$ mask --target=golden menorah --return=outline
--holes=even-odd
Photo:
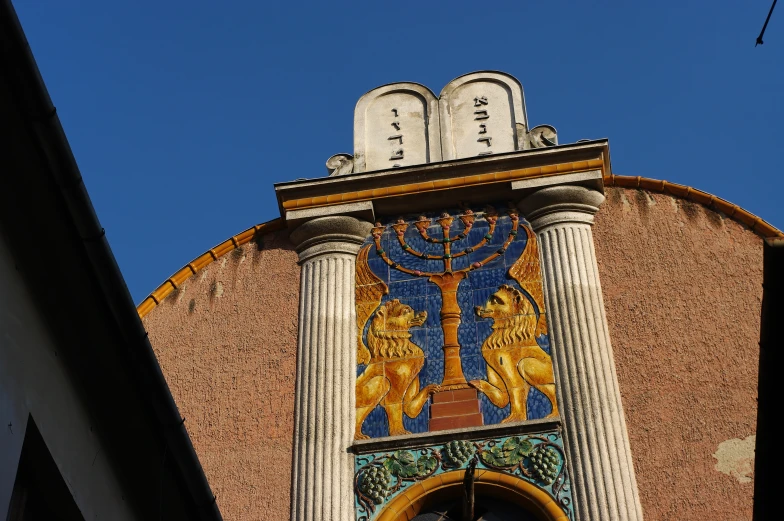
[[[407,254],[421,259],[443,261],[444,271],[432,272],[409,269],[388,257],[381,244],[381,238],[386,227],[377,222],[372,231],[377,254],[390,267],[401,272],[419,277],[426,277],[439,288],[442,296],[442,304],[440,316],[444,340],[444,375],[441,384],[442,390],[460,389],[469,387],[462,369],[458,328],[461,322],[461,313],[457,296],[460,283],[468,277],[470,272],[478,269],[504,254],[507,248],[517,235],[519,224],[519,213],[511,208],[508,213],[512,223],[512,227],[506,240],[498,249],[480,261],[476,261],[461,269],[452,270],[452,261],[480,249],[493,239],[499,215],[494,209],[490,208],[482,214],[489,226],[488,231],[479,242],[458,252],[452,251],[452,244],[468,237],[478,215],[468,209],[461,215],[455,216],[464,224],[464,229],[453,237],[451,229],[456,218],[444,212],[436,221],[441,227],[443,236],[437,238],[428,236],[428,229],[432,224],[432,219],[422,216],[413,223],[422,238],[428,243],[442,245],[443,255],[433,255],[417,251],[406,242],[405,234],[410,224],[401,219],[391,226],[403,251]]]

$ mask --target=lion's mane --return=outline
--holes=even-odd
[[[367,335],[368,345],[373,359],[386,359],[403,358],[417,356],[424,356],[423,350],[410,340],[411,336],[408,328],[402,329],[389,329],[386,317],[377,314],[372,321]],[[397,316],[403,310],[402,306],[393,304],[388,307],[388,312],[393,316]]]
[[[536,345],[534,333],[536,322],[536,317],[532,315],[515,315],[510,317],[495,319],[492,332],[486,339],[483,344],[483,349],[496,349],[518,345]]]

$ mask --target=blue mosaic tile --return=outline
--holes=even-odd
[[[506,269],[490,269],[486,268],[480,270],[474,271],[469,275],[473,289],[489,288],[493,288],[497,289],[501,285],[507,283],[506,273]]]
[[[389,268],[387,264],[381,258],[375,257],[374,248],[372,248],[370,253],[373,257],[369,256],[368,264],[373,272],[375,274],[381,279],[385,281],[389,279]]]
[[[386,413],[381,406],[377,406],[367,417],[362,427],[362,432],[372,438],[388,436],[389,430]]]
[[[454,271],[461,270],[469,266],[471,261],[469,255],[465,255],[452,259],[452,268]]]
[[[552,412],[552,408],[549,400],[546,396],[536,389],[532,387],[529,392],[527,399],[527,419],[538,419],[543,418]]]
[[[550,339],[549,334],[541,335],[536,338],[537,343],[548,355],[552,355],[551,350]]]
[[[499,423],[509,415],[510,411],[510,406],[508,405],[503,408],[499,408],[492,404],[488,398],[483,394],[479,393],[481,407],[481,411],[483,416],[484,424],[487,425],[495,424]]]
[[[479,306],[484,307],[488,300],[490,296],[494,294],[498,289],[497,285],[490,287],[474,290],[472,294],[473,298],[473,303],[474,307]],[[484,320],[477,316],[476,321],[478,322]]]
[[[444,357],[443,356],[443,350],[444,338],[443,331],[440,327],[434,328],[428,328],[428,352],[432,353],[440,358]]]
[[[440,328],[440,314],[442,303],[442,299],[440,294],[435,295],[428,295],[426,299],[426,310],[428,313],[428,324],[438,325]]]
[[[481,342],[475,342],[473,343],[461,344],[461,356],[481,356]],[[476,330],[475,324],[470,326],[475,330]]]
[[[426,357],[429,359],[434,358],[443,358],[443,333],[440,327],[438,328],[429,328],[426,330],[427,334],[427,340],[426,344],[416,344],[422,347]]]
[[[482,241],[483,237],[488,233],[488,229],[489,230],[485,222],[485,226],[474,226],[467,236],[466,241],[466,247],[473,247]]]
[[[415,418],[410,418],[404,414],[403,417],[403,422],[404,428],[412,433],[419,433],[428,432],[429,414],[428,416],[429,404],[425,404],[420,414]]]
[[[410,331],[412,336],[411,340],[415,345],[420,346],[424,351],[424,346],[427,346],[427,330],[424,328],[412,328]]]
[[[418,297],[422,297],[427,295],[427,285],[433,285],[423,278],[417,278],[409,280],[396,282],[391,282],[389,285],[389,294],[394,296],[395,298]]]
[[[520,230],[517,237],[507,248],[505,256],[505,262],[507,267],[511,267],[517,259],[518,259],[525,249],[527,241],[524,237],[524,232]]]
[[[461,356],[464,374],[467,380],[484,380],[487,378],[486,373],[486,363],[482,356]]]
[[[475,322],[476,317],[474,309],[473,298],[472,299],[473,292],[470,290],[458,290],[458,304],[461,310],[461,319],[462,323],[471,323]]]
[[[508,238],[509,233],[511,229],[511,223],[508,218],[501,218],[497,224],[492,238],[488,243],[490,245],[496,246],[496,248],[505,242]]]
[[[486,320],[476,321],[477,337],[482,344],[486,338],[491,334],[492,330],[492,320]]]
[[[452,242],[452,252],[459,252],[463,251],[466,247],[471,247],[473,243],[469,240],[470,232],[462,239]],[[458,233],[464,233],[464,228],[461,226]]]
[[[425,364],[420,374],[420,378],[421,386],[440,383],[443,379],[443,358],[427,358]]]
[[[502,272],[506,273],[504,256],[498,256],[498,257],[487,263],[482,266],[486,269],[501,268]],[[497,251],[498,247],[489,249],[488,255],[489,254]],[[486,253],[483,258],[487,257]]]
[[[458,328],[458,340],[461,346],[471,346],[476,345],[477,339],[476,334],[476,330],[473,322],[462,322]]]

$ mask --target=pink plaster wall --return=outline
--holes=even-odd
[[[762,290],[762,240],[741,225],[699,205],[665,195],[609,187],[606,201],[596,218],[594,236],[604,298],[640,493],[646,521],[680,519],[751,520],[753,482],[742,483],[735,477],[717,471],[714,455],[721,442],[734,438],[743,439],[755,433],[759,327]]]
[[[164,373],[190,434],[224,518],[228,521],[287,519],[289,513],[298,312],[299,275],[296,254],[283,231],[263,237],[261,250],[252,242],[220,258],[192,277],[144,318],[144,322]]]
[[[718,445],[727,440],[747,438],[755,433],[759,321],[762,287],[762,240],[743,226],[701,206],[668,196],[618,188],[607,188],[607,200],[595,220],[594,235],[604,297],[645,519],[651,521],[696,517],[721,521],[750,520],[753,484],[716,470]],[[261,251],[252,243],[215,261],[166,299],[145,318],[144,322],[226,520],[286,519],[289,513],[299,275],[296,256],[284,232],[265,236]]]

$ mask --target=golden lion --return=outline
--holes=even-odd
[[[490,296],[484,307],[477,306],[475,311],[478,316],[493,319],[492,332],[484,342],[482,348],[482,353],[487,365],[487,380],[474,380],[469,383],[488,397],[493,404],[500,408],[504,407],[511,402],[511,413],[501,423],[527,420],[527,398],[531,387],[536,388],[548,398],[552,406],[552,411],[547,417],[558,416],[553,369],[551,358],[536,342],[537,320],[532,303],[518,290],[504,283],[497,292]]]
[[[420,413],[430,394],[437,386],[431,385],[420,390],[419,374],[424,364],[424,351],[410,340],[411,336],[409,329],[415,326],[421,326],[425,321],[428,314],[424,311],[415,314],[412,308],[395,299],[387,302],[379,308],[371,322],[367,336],[370,359],[363,373],[358,377],[356,387],[356,416],[355,439],[368,439],[361,431],[362,425],[368,415],[380,403],[387,415],[390,436],[408,434],[403,425],[402,413],[414,419]]]

